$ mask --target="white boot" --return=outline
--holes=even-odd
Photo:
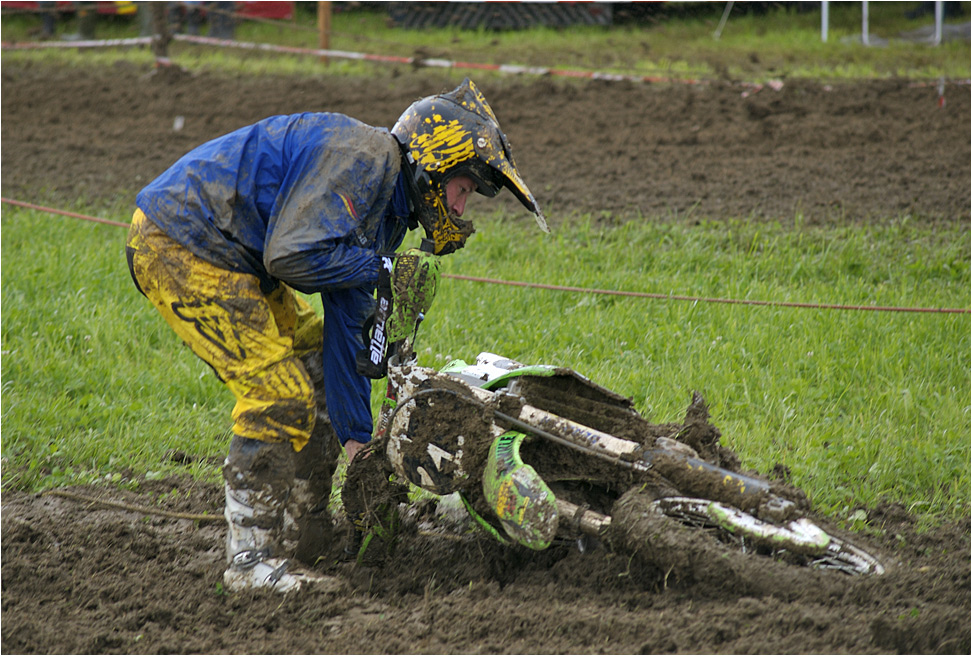
[[[276,502],[267,495],[244,489],[232,489],[225,484],[226,505],[225,512],[228,527],[227,538],[227,556],[228,566],[223,576],[223,585],[227,591],[234,592],[258,588],[268,588],[284,593],[312,586],[317,589],[337,590],[343,586],[339,579],[315,573],[303,568],[291,560],[274,555],[274,550],[279,547],[273,537],[273,528],[261,528],[261,526],[277,526],[276,518],[287,514],[283,504]]]
[[[286,559],[269,557],[243,565],[233,563],[225,571],[223,577],[224,588],[230,593],[259,588],[270,588],[277,592],[285,593],[311,586],[335,591],[341,587],[340,581],[334,577],[325,576],[305,570]],[[246,560],[246,552],[239,554],[242,560]]]

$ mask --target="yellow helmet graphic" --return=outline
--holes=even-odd
[[[458,175],[467,175],[476,182],[478,192],[491,198],[505,185],[535,217],[543,232],[549,232],[545,219],[534,197],[517,170],[508,140],[480,90],[468,79],[449,93],[424,98],[412,104],[400,117],[391,131],[401,145],[406,163],[410,170],[412,198],[419,221],[436,244],[436,253],[448,253],[461,248],[472,230],[471,224],[450,216],[444,203],[444,186],[449,179]]]

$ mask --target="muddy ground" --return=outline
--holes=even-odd
[[[223,526],[5,489],[2,498],[2,651],[6,653],[896,653],[970,653],[970,524],[968,519],[920,533],[908,510],[890,505],[868,509],[873,531],[862,537],[892,564],[883,577],[859,579],[766,564],[762,576],[740,570],[713,581],[687,572],[662,572],[605,551],[558,546],[539,554],[499,548],[480,536],[451,537],[414,530],[403,538],[393,556],[359,566],[333,557],[319,567],[340,578],[341,589],[280,597],[263,593],[227,595],[221,591]],[[942,108],[935,88],[897,80],[832,86],[790,81],[780,90],[754,90],[727,83],[664,86],[526,78],[489,79],[480,83],[514,145],[520,169],[554,224],[576,212],[611,212],[614,220],[652,216],[793,221],[799,213],[807,223],[881,221],[911,214],[914,221],[970,222],[970,117],[968,86],[948,86]],[[2,195],[31,202],[108,201],[119,205],[188,149],[211,137],[274,113],[319,110],[346,112],[372,124],[390,126],[409,101],[455,84],[433,74],[381,67],[371,79],[228,78],[151,71],[122,63],[107,73],[4,62],[2,73]],[[223,501],[218,487],[181,478],[141,483],[136,492],[87,488],[72,492],[180,512],[220,514]]]
[[[637,83],[513,77],[484,79],[480,83],[511,141],[521,173],[553,223],[576,212],[639,217],[760,218],[790,222],[799,214],[810,222],[888,219],[908,215],[926,220],[968,221],[970,216],[969,85],[947,85],[944,108],[939,108],[937,87],[901,81],[873,82],[828,86],[792,81],[778,91],[727,84],[656,86]],[[374,78],[216,79],[209,75],[151,74],[146,69],[120,64],[105,74],[6,64],[2,67],[2,183],[4,195],[32,199],[45,195],[92,199],[129,197],[194,145],[269,115],[305,111],[341,111],[374,125],[390,127],[409,103],[427,94],[451,89],[458,81],[429,72],[376,68]],[[483,198],[469,208],[492,209]],[[500,202],[516,205],[510,194],[502,194]]]

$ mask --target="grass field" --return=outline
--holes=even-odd
[[[739,453],[745,465],[764,472],[782,462],[823,511],[854,524],[858,507],[900,501],[929,523],[970,513],[970,316],[966,314],[899,313],[750,306],[592,295],[446,280],[421,334],[420,361],[432,367],[488,349],[520,360],[567,365],[628,396],[655,422],[679,420],[694,388],[704,393],[725,443]],[[193,456],[192,475],[215,481],[228,441],[231,398],[205,365],[191,356],[133,287],[124,264],[124,230],[6,206],[2,209],[2,486],[37,490],[81,482],[119,482],[186,471],[167,454],[176,451]],[[970,277],[969,226],[954,224],[929,225],[896,216],[873,226],[803,226],[798,217],[785,226],[658,217],[604,229],[589,217],[576,217],[547,238],[499,213],[483,218],[469,250],[445,260],[445,272],[582,287],[709,297],[852,305],[969,308]],[[476,32],[439,34],[443,56],[479,61],[589,67],[624,72],[675,71],[690,75],[718,75],[705,59],[713,47],[713,17],[691,17],[643,30],[579,30],[569,49],[552,29],[512,36]],[[761,22],[748,15],[733,19],[717,46],[734,55],[730,74],[757,80],[771,75],[968,77],[969,43],[932,48],[837,46],[838,56],[819,47],[819,19],[785,11]],[[408,51],[429,35],[389,31],[367,13],[336,15],[334,48]],[[197,65],[257,72],[325,72],[292,57],[209,56],[187,48],[178,55]],[[3,53],[7,57],[59,58],[99,66],[120,54]],[[835,2],[832,40],[860,30],[852,9]],[[300,41],[280,28],[258,25],[239,30],[240,39]],[[883,16],[888,26],[910,3],[873,3],[875,26]],[[3,39],[27,33],[35,18],[4,17]],[[69,208],[100,216],[123,216],[131,209],[98,205]],[[104,36],[131,35],[132,24],[119,19],[103,24]],[[355,74],[368,64],[335,63],[328,74]],[[638,39],[650,44],[636,57]],[[605,60],[606,52],[628,53]]]
[[[420,361],[432,367],[488,349],[523,361],[565,364],[626,395],[655,422],[679,421],[694,388],[704,393],[724,442],[738,452],[747,466],[765,471],[782,462],[822,509],[840,518],[883,500],[901,502],[928,520],[968,513],[970,315],[895,313],[731,305],[593,295],[446,280],[421,333]],[[231,395],[180,343],[131,285],[124,262],[124,230],[8,207],[3,211],[3,485],[32,489],[184,470],[166,454],[174,450],[196,457],[193,474],[215,480],[228,437]],[[968,307],[969,275],[968,233],[962,228],[929,228],[899,220],[888,227],[790,228],[742,223],[690,225],[676,221],[633,222],[605,231],[580,218],[546,239],[499,214],[484,219],[470,249],[444,261],[445,272],[594,288],[774,301],[915,307]]]

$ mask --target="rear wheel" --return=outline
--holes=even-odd
[[[754,553],[817,569],[835,570],[852,575],[884,574],[885,569],[878,558],[849,542],[833,537],[805,518],[782,525],[765,522],[737,509],[709,500],[685,497],[667,497],[653,501],[652,505],[660,512],[684,525],[704,531],[719,541],[744,553]]]

